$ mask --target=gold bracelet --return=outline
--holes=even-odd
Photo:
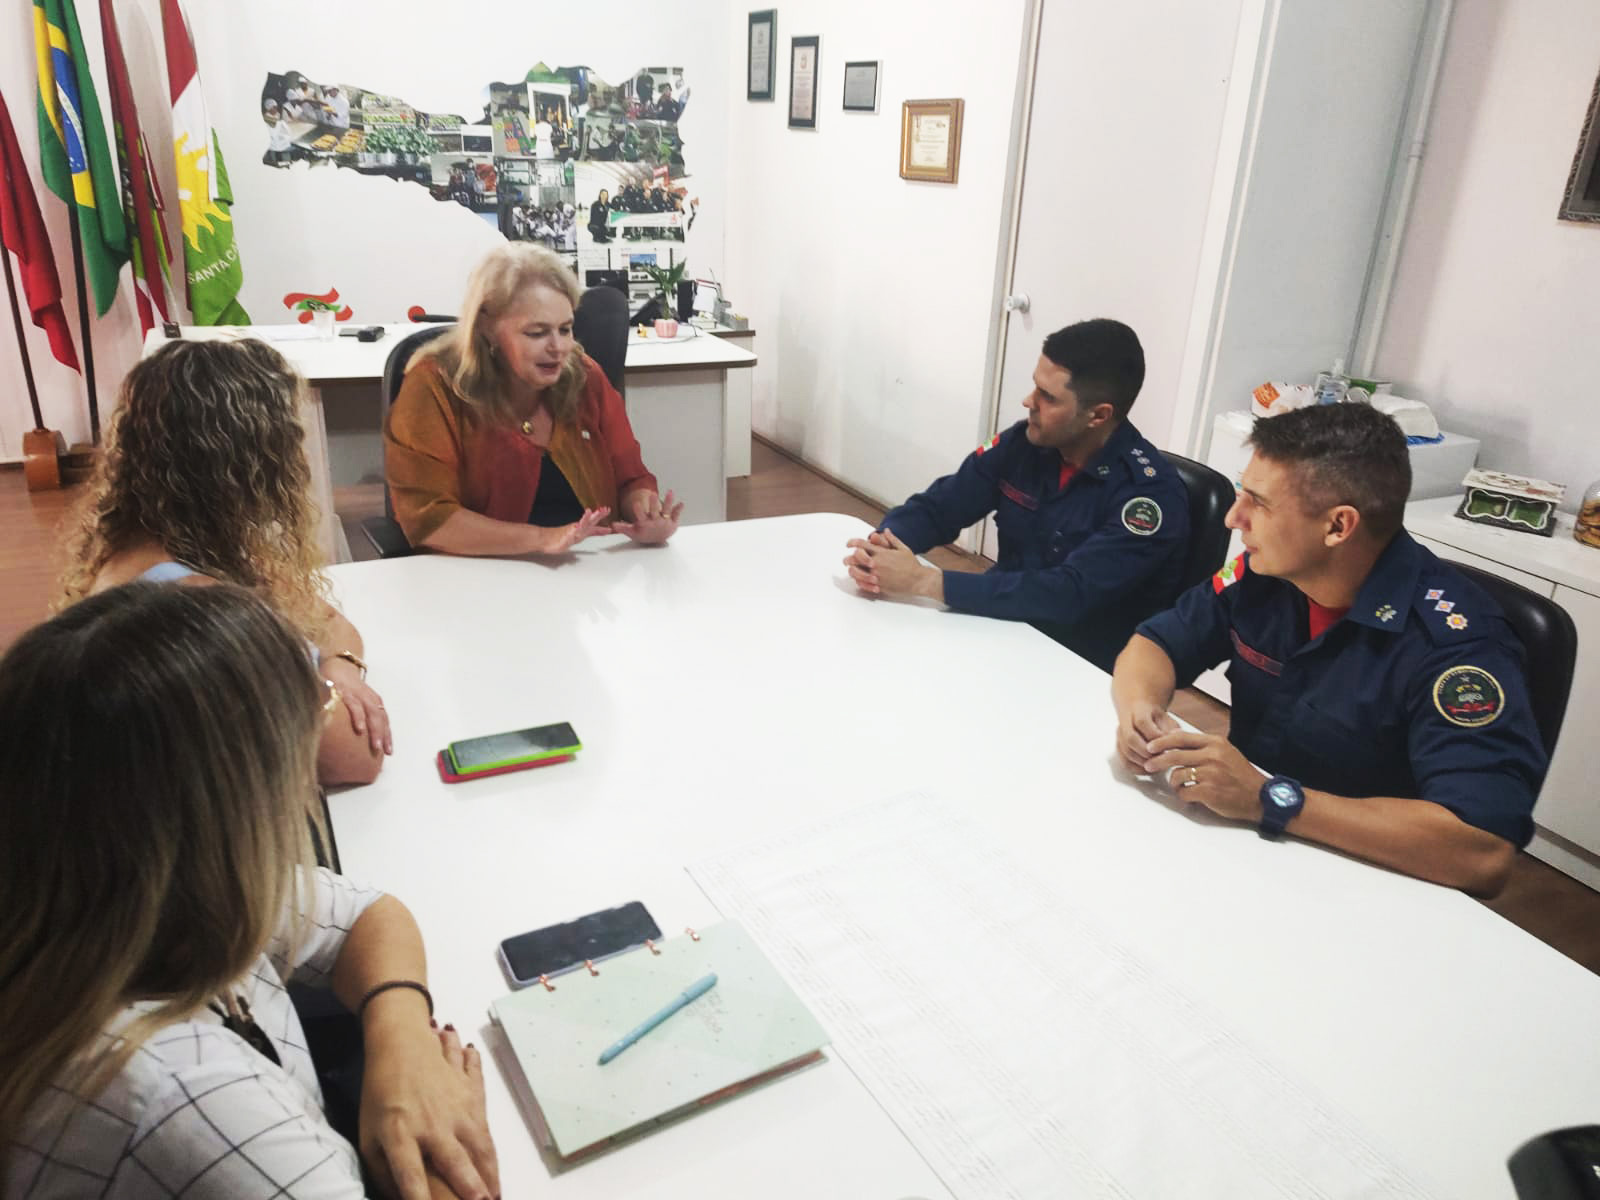
[[[350,650],[341,650],[335,654],[335,657],[348,661],[360,670],[362,679],[366,679],[368,668],[367,663],[360,657]]]

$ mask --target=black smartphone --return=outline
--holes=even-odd
[[[453,742],[447,747],[447,753],[456,774],[466,774],[524,764],[548,758],[569,756],[581,749],[581,743],[569,722],[554,724]]]
[[[621,906],[588,914],[575,920],[542,928],[506,939],[500,943],[499,954],[503,968],[514,987],[524,987],[544,976],[555,975],[589,961],[598,961],[662,937],[660,929],[641,902],[635,901]]]

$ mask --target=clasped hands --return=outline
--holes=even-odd
[[[1256,823],[1262,816],[1259,794],[1263,776],[1225,737],[1184,730],[1166,710],[1148,701],[1136,701],[1118,718],[1117,749],[1124,762],[1137,773],[1166,778],[1176,797],[1184,802],[1199,804],[1223,817]]]
[[[864,593],[874,596],[916,595],[943,601],[943,572],[920,562],[915,554],[889,529],[873,531],[867,538],[850,539],[846,546],[852,551],[843,561],[852,579]]]
[[[487,1200],[500,1194],[497,1158],[487,1124],[481,1055],[472,1045],[465,1046],[452,1026],[425,1028],[409,1022],[402,1028],[370,1030],[360,1109],[360,1152],[385,1195],[406,1200],[428,1200],[431,1194],[426,1174],[430,1168],[460,1200]]]

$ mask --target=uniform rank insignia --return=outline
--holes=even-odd
[[[1222,567],[1212,578],[1212,585],[1215,593],[1219,593],[1227,587],[1241,578],[1245,570],[1245,556],[1241,554]]]
[[[1155,468],[1148,465],[1144,467],[1144,474],[1149,477],[1154,477],[1157,473]]]
[[[1432,690],[1435,707],[1446,720],[1461,727],[1474,728],[1486,726],[1495,721],[1504,710],[1505,700],[1503,690],[1494,676],[1485,670],[1474,666],[1466,665],[1449,668],[1441,673],[1435,681]]]
[[[1457,630],[1461,630],[1468,627],[1468,620],[1464,615],[1457,613],[1453,613],[1446,617],[1446,624],[1451,628]]]
[[[1393,620],[1397,616],[1397,611],[1392,604],[1384,604],[1376,610],[1374,615],[1381,621],[1386,623]]]
[[[1154,500],[1147,497],[1137,497],[1128,501],[1121,510],[1121,522],[1128,531],[1139,536],[1149,536],[1155,534],[1161,526],[1163,517],[1162,510]]]
[[[996,433],[989,443],[981,445],[976,449],[976,454],[980,456],[997,445],[1001,437],[1001,433]]]
[[[1443,595],[1443,590],[1435,588],[1428,591],[1425,596],[1426,600],[1432,601],[1441,599]]]

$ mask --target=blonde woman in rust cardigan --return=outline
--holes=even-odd
[[[676,531],[683,505],[660,495],[656,479],[645,467],[619,395],[572,337],[573,313],[580,292],[570,269],[551,251],[524,244],[508,244],[495,250],[472,272],[459,325],[416,354],[385,423],[387,482],[398,522],[413,545],[459,555],[561,554],[594,533],[616,532],[642,543],[663,543]]]

